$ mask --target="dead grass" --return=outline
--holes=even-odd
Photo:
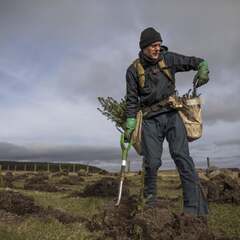
[[[96,214],[100,212],[108,202],[113,200],[113,197],[69,197],[69,195],[75,191],[83,191],[87,185],[95,183],[107,175],[93,174],[90,176],[83,176],[84,181],[78,183],[73,185],[67,183],[61,184],[61,176],[49,176],[47,181],[52,184],[57,184],[58,187],[66,189],[63,191],[53,192],[49,192],[33,190],[24,190],[24,183],[29,173],[21,173],[13,174],[15,180],[13,182],[14,190],[20,193],[33,198],[35,203],[43,208],[51,207],[58,210],[66,212],[75,216],[80,216],[89,219]],[[83,223],[76,222],[69,224],[64,224],[53,218],[49,218],[46,223],[43,219],[28,215],[21,218],[21,221],[17,221],[13,224],[9,224],[9,218],[1,218],[0,225],[0,239],[9,240],[30,240],[34,239],[38,240],[63,240],[100,239],[101,232],[90,232]],[[217,234],[221,234],[227,237],[240,237],[240,206],[229,204],[222,204],[210,203],[209,227]],[[176,212],[181,212],[182,198],[179,177],[176,171],[160,171],[158,178],[158,196],[162,198],[172,199],[177,203],[171,208]],[[129,182],[129,186],[130,194],[139,194],[142,183],[141,176],[136,173],[132,173],[127,175]],[[18,175],[26,174],[22,177]],[[1,191],[6,188],[0,188]],[[78,174],[70,174],[76,176]]]

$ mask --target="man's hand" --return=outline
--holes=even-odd
[[[196,85],[197,88],[205,84],[209,81],[209,72],[208,65],[207,61],[203,61],[199,64],[198,69],[198,71],[196,75],[195,74],[193,82],[195,86]]]
[[[133,132],[136,126],[136,118],[127,118],[126,125],[126,129],[124,133],[124,136],[126,140],[130,141],[132,132]]]

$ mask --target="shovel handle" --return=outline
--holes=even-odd
[[[126,144],[125,143],[124,134],[121,134],[120,142],[122,153],[122,161],[120,175],[120,179],[118,195],[118,199],[116,204],[115,205],[115,206],[119,206],[121,200],[122,194],[123,185],[125,172],[127,159],[128,153],[132,145],[131,141]]]
[[[125,139],[124,134],[121,134],[120,141],[121,148],[122,152],[122,159],[127,160],[127,156],[130,149],[132,145],[132,141],[131,141],[127,143],[125,143]]]

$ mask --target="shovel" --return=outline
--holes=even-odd
[[[126,143],[125,144],[125,139],[124,134],[121,134],[120,142],[122,153],[122,161],[120,173],[120,179],[118,195],[118,199],[116,204],[115,205],[115,206],[119,206],[121,200],[122,194],[123,184],[125,176],[125,172],[127,161],[128,153],[132,145],[131,141]]]

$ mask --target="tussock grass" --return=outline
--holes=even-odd
[[[101,236],[101,232],[96,232],[92,233],[85,227],[84,223],[79,223],[63,224],[54,218],[43,219],[32,216],[24,216],[22,221],[10,224],[4,221],[4,219],[0,219],[0,239],[7,240],[82,240],[93,240]],[[74,191],[82,191],[87,184],[90,184],[95,182],[106,176],[105,175],[93,174],[94,175],[82,177],[86,180],[76,185],[63,185],[66,191],[53,193],[28,190],[23,190],[23,180],[16,181],[14,182],[15,190],[20,192],[25,195],[33,197],[36,204],[46,208],[50,206],[55,209],[58,209],[76,216],[81,216],[90,219],[96,214],[99,213],[108,202],[114,200],[111,198],[103,198],[89,197],[85,198],[79,197],[68,197]],[[240,237],[240,206],[228,204],[219,204],[211,203],[209,206],[210,210],[209,219],[209,227],[216,233],[222,234],[227,237]],[[158,177],[158,196],[164,198],[173,199],[177,199],[177,205],[171,209],[177,212],[181,211],[182,201],[182,193],[181,191],[179,177],[176,171],[162,171]],[[132,194],[138,194],[142,185],[142,180],[140,175],[134,174],[127,175],[127,180],[129,180],[130,192]],[[50,178],[51,183],[57,182],[58,178]]]
[[[211,229],[215,232],[217,232],[221,233],[226,236],[233,237],[240,237],[240,206],[238,206],[230,204],[219,204],[211,203],[209,206],[210,210],[209,219],[209,225]]]

